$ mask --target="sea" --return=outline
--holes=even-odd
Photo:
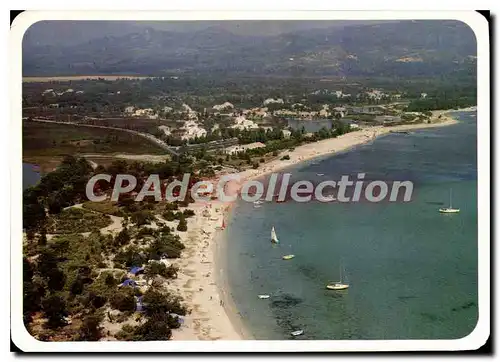
[[[238,201],[233,208],[222,237],[226,247],[221,262],[221,273],[231,298],[245,328],[254,338],[264,340],[303,339],[326,340],[379,339],[457,339],[471,334],[478,320],[477,199],[477,135],[476,112],[455,112],[459,123],[451,126],[413,131],[408,134],[390,134],[342,153],[311,160],[282,171],[292,173],[292,180],[304,179],[314,181],[339,180],[341,175],[355,175],[359,172],[365,173],[366,179],[409,180],[414,184],[412,200],[408,202],[352,203],[326,203],[266,202],[259,209],[250,203]],[[329,283],[339,280],[341,271],[350,289],[332,292],[324,287]],[[449,205],[451,189],[453,206],[462,210],[457,214],[439,214],[438,209]],[[270,230],[274,226],[281,244],[275,245],[270,242]],[[291,337],[290,332],[303,329],[303,336]],[[292,260],[282,260],[282,255],[295,254]],[[258,299],[261,294],[270,294],[270,299]]]

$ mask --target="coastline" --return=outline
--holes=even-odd
[[[252,339],[252,334],[246,328],[231,297],[228,283],[224,276],[226,239],[220,229],[224,220],[229,213],[233,203],[223,203],[219,200],[206,203],[199,202],[189,206],[195,211],[195,217],[188,219],[188,232],[180,233],[186,246],[185,254],[182,258],[178,278],[170,283],[185,300],[192,312],[185,320],[180,329],[173,331],[173,340],[235,340]],[[277,158],[265,164],[259,169],[251,169],[240,172],[241,181],[236,184],[232,191],[237,193],[244,181],[260,177],[314,158],[346,151],[356,146],[370,142],[381,136],[394,132],[419,130],[428,128],[449,126],[459,122],[450,116],[448,112],[468,111],[475,110],[475,106],[465,109],[432,111],[431,123],[391,126],[387,127],[381,126],[366,128],[337,137],[299,146],[290,152],[284,151]],[[279,160],[283,154],[288,154],[291,160]],[[209,210],[211,216],[203,216],[204,210]]]

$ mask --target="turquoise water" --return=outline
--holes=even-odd
[[[475,112],[458,113],[461,123],[453,126],[416,131],[409,135],[391,134],[342,154],[311,161],[292,168],[292,179],[337,180],[344,174],[352,175],[365,171],[367,179],[410,180],[416,185],[410,203],[295,203],[266,203],[258,210],[251,204],[239,202],[234,209],[224,236],[227,240],[226,273],[231,295],[246,327],[258,339],[289,339],[291,330],[302,329],[306,332],[298,339],[452,339],[464,337],[474,329],[477,319],[477,196],[476,123]],[[339,266],[344,266],[350,289],[343,291],[326,291],[325,284],[339,279]],[[440,215],[437,209],[448,204],[450,187],[453,191],[453,206],[462,209],[457,215]],[[275,246],[270,243],[270,230],[274,225],[282,244]],[[293,260],[283,261],[281,257],[287,254],[296,254]],[[264,300],[257,298],[258,294],[269,294],[272,298]]]

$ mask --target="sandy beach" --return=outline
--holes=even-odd
[[[177,279],[169,282],[171,287],[183,296],[192,313],[186,317],[180,329],[173,331],[173,340],[235,340],[251,338],[251,334],[246,330],[230,297],[227,285],[222,278],[224,263],[216,260],[224,257],[224,240],[221,227],[232,205],[215,200],[208,203],[196,203],[189,206],[197,214],[188,220],[188,231],[180,234],[186,247],[181,259],[176,263],[180,268]],[[348,133],[338,137],[300,146],[290,152],[284,151],[274,160],[263,165],[258,169],[247,170],[240,173],[242,181],[259,177],[313,158],[344,151],[358,145],[373,141],[377,137],[393,132],[418,130],[426,128],[447,126],[459,122],[447,115],[450,110],[433,111],[430,123],[386,127],[382,126],[371,127]],[[283,154],[288,154],[291,160],[279,160]],[[464,110],[475,110],[472,108]]]

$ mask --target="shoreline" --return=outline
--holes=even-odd
[[[252,334],[245,325],[242,318],[239,314],[231,294],[227,279],[224,275],[227,241],[224,234],[219,230],[223,221],[229,216],[230,210],[234,203],[223,203],[219,201],[212,201],[208,203],[196,203],[189,207],[195,209],[195,217],[188,219],[188,230],[187,234],[192,233],[196,239],[202,238],[204,242],[186,243],[186,247],[190,248],[188,257],[182,258],[183,262],[192,267],[197,266],[195,276],[191,277],[190,288],[179,288],[178,290],[183,296],[198,288],[203,288],[185,301],[193,311],[191,315],[187,316],[183,325],[177,330],[173,330],[173,340],[238,340],[253,339]],[[263,168],[255,170],[251,169],[240,172],[241,180],[233,191],[238,192],[243,181],[254,179],[265,175],[312,159],[344,152],[357,146],[368,143],[379,137],[395,131],[410,131],[438,127],[443,127],[459,123],[447,113],[454,112],[475,110],[475,106],[464,109],[432,111],[431,123],[390,126],[377,126],[363,129],[345,134],[341,136],[299,146],[290,152],[285,151],[280,153],[279,157],[286,153],[290,156],[290,160],[275,159],[261,166]],[[191,275],[192,269],[180,268],[178,279],[174,280],[172,284],[179,284],[186,279],[180,275]],[[203,213],[205,209],[210,209],[210,217],[204,217]],[[209,268],[202,267],[209,264]],[[205,273],[203,277],[196,277]]]
[[[458,121],[447,114],[451,112],[468,111],[473,109],[460,109],[458,110],[444,110],[432,111],[431,123],[424,123],[389,126],[376,126],[363,128],[357,131],[350,132],[335,138],[331,138],[299,146],[290,152],[285,151],[280,153],[279,157],[285,154],[290,155],[290,160],[284,160],[276,159],[268,163],[264,164],[262,169],[251,169],[243,171],[239,173],[243,181],[247,180],[251,180],[282,169],[288,167],[293,166],[301,162],[328,155],[333,155],[342,152],[346,152],[354,147],[368,143],[379,137],[395,132],[406,131],[415,131],[430,128],[450,126],[458,123]]]

